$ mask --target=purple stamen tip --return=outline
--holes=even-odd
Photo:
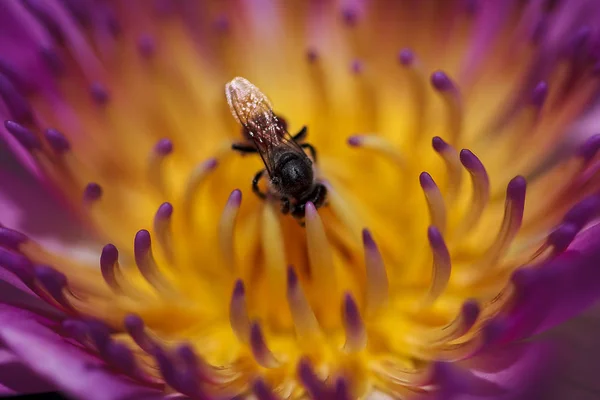
[[[163,138],[158,141],[155,145],[154,150],[158,155],[165,156],[169,154],[173,151],[173,144],[171,140],[169,139]]]
[[[371,232],[366,228],[362,230],[362,234],[363,246],[366,247],[375,247],[376,245],[371,233]]]
[[[102,268],[108,267],[112,267],[118,260],[119,254],[117,247],[112,244],[108,244],[103,247],[100,258],[100,264]]]
[[[319,55],[316,49],[311,48],[307,50],[306,55],[307,58],[309,62],[313,63],[314,62],[319,58]]]
[[[431,83],[434,87],[436,89],[440,91],[447,91],[451,90],[455,87],[452,82],[448,76],[444,72],[440,71],[435,71],[431,76]]]
[[[298,286],[298,278],[293,266],[289,265],[287,271],[287,285],[289,289],[292,289]]]
[[[464,167],[469,170],[475,170],[480,169],[483,167],[480,161],[471,151],[467,149],[463,149],[460,153],[460,160]]]
[[[233,292],[233,297],[241,297],[245,295],[245,287],[243,281],[240,279],[238,279],[235,283],[234,289]]]
[[[343,303],[344,311],[344,315],[348,323],[352,327],[362,324],[359,310],[357,305],[351,294],[347,292],[344,295]]]
[[[242,198],[242,194],[241,190],[237,189],[236,189],[231,192],[231,193],[228,199],[228,204],[237,207],[241,204]]]
[[[352,136],[348,137],[347,142],[350,146],[355,147],[357,147],[361,145],[362,143],[362,139],[360,136],[356,135],[357,136]]]
[[[124,325],[128,332],[134,332],[142,330],[144,327],[144,323],[143,321],[138,315],[134,314],[128,314],[124,319]]]
[[[85,187],[83,196],[84,200],[88,202],[97,200],[102,196],[103,192],[102,187],[98,184],[94,182],[90,182]]]
[[[215,19],[214,24],[214,26],[218,32],[225,32],[229,30],[230,24],[229,18],[225,15],[220,15]]]
[[[480,307],[476,300],[472,299],[468,299],[463,303],[461,311],[464,320],[467,325],[472,325],[476,321],[479,316],[480,312]]]
[[[207,170],[211,170],[217,167],[218,163],[217,159],[215,158],[211,158],[205,162],[205,167]]]
[[[324,391],[323,384],[315,374],[312,367],[311,363],[308,359],[304,358],[298,362],[297,368],[297,372],[299,379],[308,391],[313,398],[320,398],[319,396],[323,394]]]
[[[563,223],[555,230],[549,234],[547,241],[548,244],[554,247],[555,252],[561,252],[565,250],[571,243],[579,231],[578,227],[571,223]]]
[[[568,222],[574,224],[579,230],[591,219],[598,214],[600,207],[600,196],[593,195],[584,199],[575,205],[568,211],[563,219],[563,222]]]
[[[62,290],[67,284],[67,279],[65,275],[48,266],[43,265],[39,265],[34,267],[34,272],[35,276],[50,292],[54,292]]]
[[[524,294],[528,293],[528,289],[532,287],[532,286],[539,277],[539,273],[532,268],[519,268],[512,273],[511,278],[511,282],[518,288],[520,293]]]
[[[71,147],[69,142],[63,134],[57,130],[53,128],[49,128],[45,130],[44,135],[48,143],[57,154],[62,154],[70,150]]]
[[[15,138],[20,144],[28,150],[41,149],[41,144],[39,140],[33,132],[16,122],[10,120],[6,120],[4,124],[6,128]]]
[[[533,90],[531,97],[531,101],[534,106],[541,108],[546,100],[548,92],[548,83],[542,81],[537,84]]]
[[[138,39],[137,44],[138,50],[142,56],[148,58],[155,54],[156,47],[156,43],[153,37],[149,34],[142,34]]]
[[[591,160],[596,154],[600,148],[600,134],[595,134],[586,139],[584,143],[581,144],[578,150],[578,155],[582,157],[586,161]]]
[[[432,146],[437,153],[441,152],[448,148],[449,145],[440,137],[436,136],[432,138]]]
[[[361,60],[357,59],[356,59],[352,61],[351,66],[351,72],[355,74],[359,74],[363,72],[364,68],[364,64]]]
[[[104,105],[108,102],[109,98],[109,94],[107,90],[104,85],[103,85],[99,82],[95,82],[91,84],[90,89],[90,93],[95,102],[96,102],[100,105]]]
[[[158,209],[156,213],[156,218],[162,220],[170,218],[173,212],[173,207],[170,202],[166,202],[162,204],[161,204]]]
[[[118,368],[122,371],[129,375],[134,375],[137,371],[137,367],[134,356],[131,350],[124,343],[114,342],[110,342],[106,345],[104,353],[106,358],[110,363]]]
[[[134,253],[136,261],[138,265],[143,263],[143,259],[151,248],[151,238],[150,234],[147,230],[143,229],[136,233],[134,240]]]
[[[425,190],[434,188],[436,185],[433,179],[430,174],[426,172],[422,172],[419,177],[419,181],[422,188]]]
[[[525,198],[526,190],[526,186],[527,186],[525,178],[521,176],[516,176],[511,180],[507,186],[507,197],[517,202],[524,202]]]
[[[349,385],[346,379],[342,377],[340,377],[336,380],[335,385],[335,397],[333,397],[337,400],[346,400],[351,399],[351,397],[349,391]]]
[[[499,341],[508,328],[506,321],[500,318],[495,318],[482,328],[482,332],[485,344],[488,346],[494,344]]]
[[[273,393],[271,389],[267,384],[262,378],[258,378],[253,382],[252,389],[256,397],[260,400],[276,400],[277,398]]]
[[[355,10],[351,8],[344,8],[342,11],[342,17],[345,23],[349,25],[349,26],[353,26],[357,23],[358,19],[358,12]]]
[[[411,49],[405,48],[406,49],[402,49],[399,53],[398,58],[400,62],[403,66],[408,66],[412,65],[415,59],[414,53]]]
[[[0,245],[1,245],[10,249],[17,250],[20,245],[24,243],[28,240],[27,236],[17,231],[4,227],[0,227]]]

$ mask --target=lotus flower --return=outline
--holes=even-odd
[[[593,27],[600,17],[597,1],[525,1],[399,0],[281,1],[3,0],[0,15],[0,116],[5,123],[0,136],[6,144],[0,186],[1,341],[5,363],[0,378],[5,391],[20,392],[55,389],[79,399],[237,398],[280,399],[452,398],[519,399],[542,398],[540,380],[553,371],[554,349],[542,341],[523,341],[581,312],[600,295],[600,226],[594,224],[600,207],[600,137],[593,132],[599,81],[600,35]],[[325,187],[324,205],[302,199],[298,221],[280,210],[285,199],[259,181],[265,200],[252,194],[252,178],[265,166],[259,155],[240,155],[231,145],[253,141],[231,114],[224,90],[229,81],[229,97],[244,85],[271,107],[278,131],[288,139],[306,125],[306,142],[314,146],[313,183]]]

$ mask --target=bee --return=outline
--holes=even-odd
[[[294,137],[288,133],[286,122],[276,116],[268,99],[258,88],[244,78],[236,77],[226,85],[225,91],[228,104],[235,119],[240,123],[251,140],[251,143],[234,143],[232,149],[241,153],[258,153],[262,159],[265,168],[257,172],[252,181],[252,190],[260,199],[265,199],[270,195],[280,200],[282,214],[290,214],[298,220],[302,220],[305,214],[305,204],[310,201],[318,208],[326,204],[327,188],[316,180],[313,165],[317,158],[316,149],[306,141],[307,131],[306,125]],[[259,182],[264,177],[268,179],[268,188],[266,193],[259,188]],[[311,158],[303,151],[308,148]]]

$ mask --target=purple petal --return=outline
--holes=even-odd
[[[44,379],[52,383],[62,391],[73,397],[90,400],[139,399],[163,399],[161,392],[144,387],[120,375],[114,373],[107,369],[98,359],[78,348],[50,329],[31,313],[8,306],[0,306],[0,337],[7,347],[18,357],[21,362]]]

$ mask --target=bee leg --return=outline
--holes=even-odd
[[[305,140],[307,135],[307,127],[305,126],[303,126],[299,132],[293,136],[294,141],[298,142],[299,143]]]
[[[262,192],[258,186],[258,184],[260,180],[264,174],[266,170],[262,168],[254,177],[252,183],[252,189],[255,194],[260,198],[264,200],[267,197],[265,193]]]
[[[315,189],[313,193],[313,197],[312,201],[316,208],[318,208],[324,205],[326,201],[327,189],[323,184],[319,183],[317,183],[315,187]]]
[[[305,204],[303,203],[298,203],[294,205],[293,205],[291,209],[291,214],[294,218],[299,219],[300,219],[304,218],[305,214]]]
[[[281,213],[284,214],[284,215],[289,213],[290,211],[290,202],[288,198],[287,197],[283,197],[282,199],[281,197]]]
[[[307,143],[304,143],[300,144],[300,147],[308,149],[311,155],[311,157],[316,164],[317,160],[317,155],[316,150],[311,144]]]
[[[232,149],[241,153],[255,153],[257,152],[256,148],[252,145],[239,143],[233,143],[231,146]]]

